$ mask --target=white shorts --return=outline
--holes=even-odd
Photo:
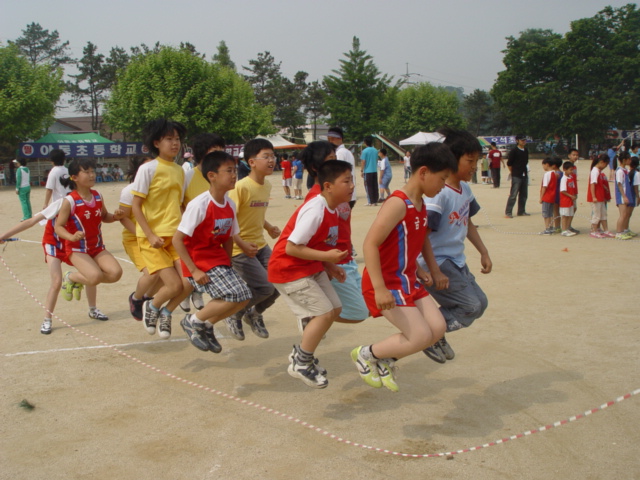
[[[574,206],[570,206],[572,207],[561,207],[560,210],[560,215],[564,217],[573,217],[574,215],[575,210]]]
[[[282,185],[285,187],[291,187],[292,183],[292,179],[290,178],[283,178],[282,181]]]
[[[308,317],[314,317],[328,313],[337,308],[342,306],[340,299],[334,289],[325,271],[290,282],[281,284],[273,283],[274,286],[282,296],[287,304],[298,319],[302,319]]]

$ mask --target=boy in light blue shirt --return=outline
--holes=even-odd
[[[447,178],[445,188],[433,198],[426,198],[425,203],[427,209],[429,256],[418,258],[420,266],[431,273],[433,280],[431,286],[425,287],[438,303],[447,324],[447,332],[452,332],[471,325],[475,319],[481,317],[488,305],[487,297],[478,285],[466,264],[465,247],[465,239],[469,239],[481,256],[481,274],[491,273],[492,263],[488,252],[471,218],[481,209],[468,184],[476,170],[479,157],[482,153],[482,149],[476,137],[466,131],[454,129],[443,129],[438,132],[445,135],[444,143],[448,145],[458,161],[458,171]],[[428,357],[440,363],[454,358],[454,352],[444,336],[435,344],[423,351]]]

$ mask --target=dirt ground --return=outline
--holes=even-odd
[[[436,458],[407,458],[361,448],[345,441],[407,454],[436,454],[468,449],[571,418],[639,388],[638,262],[640,241],[601,240],[588,237],[589,207],[584,198],[588,167],[585,161],[579,166],[582,197],[574,225],[584,233],[572,238],[537,235],[544,228],[537,194],[542,170],[534,163],[528,208],[532,217],[502,218],[509,184],[497,190],[482,184],[472,187],[483,209],[475,219],[495,265],[490,275],[481,275],[477,252],[468,244],[468,263],[489,298],[489,310],[471,328],[448,335],[457,357],[441,366],[419,353],[400,362],[398,394],[368,387],[359,377],[348,355],[353,347],[379,340],[394,330],[384,319],[370,319],[356,326],[334,325],[316,353],[329,372],[329,387],[317,392],[286,374],[288,353],[299,337],[293,316],[281,299],[264,315],[271,337],[264,341],[248,333],[244,343],[229,338],[224,326],[218,327],[224,350],[218,355],[202,352],[188,344],[178,324],[182,314],[175,312],[173,337],[167,342],[150,335],[128,313],[127,298],[139,276],[131,265],[123,261],[124,276],[118,284],[99,287],[98,306],[111,317],[107,323],[88,319],[86,301],[59,301],[55,313],[73,329],[55,319],[51,336],[38,333],[44,311],[1,264],[2,318],[0,341],[0,479],[354,479],[458,478],[463,479],[640,479],[637,447],[640,442],[640,398],[634,396],[576,422],[475,451]],[[42,229],[36,226],[19,237],[39,243],[13,242],[0,251],[3,260],[37,300],[43,301],[49,284],[40,244]],[[358,250],[378,208],[365,206],[362,184],[353,216],[354,243]],[[282,227],[300,201],[285,200],[276,175],[268,220]],[[19,201],[12,188],[0,190],[0,231],[20,221]],[[120,243],[120,225],[103,225],[107,248],[118,258],[127,258]],[[97,185],[111,211],[116,207],[122,182]],[[35,189],[31,195],[35,213],[43,203],[44,189]],[[393,189],[402,185],[402,167],[394,166]],[[640,214],[635,214],[630,229],[640,232]],[[18,406],[23,399],[36,406],[32,411]],[[613,228],[618,216],[615,206],[609,210]]]

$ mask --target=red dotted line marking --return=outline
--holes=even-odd
[[[54,314],[54,318],[70,329],[91,339],[103,345],[132,361],[157,373],[190,386],[265,412],[295,423],[321,434],[340,443],[368,450],[402,457],[415,458],[425,458],[448,457],[459,454],[476,451],[546,431],[580,420],[639,394],[640,388],[585,412],[560,421],[477,446],[447,452],[418,454],[404,453],[355,442],[336,435],[323,428],[314,425],[285,413],[249,400],[243,399],[178,376],[147,363],[108,343],[99,338],[73,326]],[[33,300],[38,305],[46,310],[45,306],[39,301],[13,272],[0,254],[0,260],[12,277]]]

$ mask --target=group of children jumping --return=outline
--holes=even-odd
[[[250,168],[249,175],[238,182],[235,158],[224,152],[224,141],[216,134],[198,134],[191,139],[194,167],[186,172],[173,160],[180,155],[186,133],[183,124],[162,118],[144,126],[144,142],[154,158],[134,162],[129,173],[131,184],[123,189],[118,208],[109,214],[99,193],[92,189],[96,181],[95,164],[89,159],[74,159],[60,179],[61,191],[41,213],[1,235],[2,241],[42,220],[47,222],[43,244],[52,279],[41,333],[51,333],[51,316],[59,289],[66,300],[80,299],[80,293],[86,285],[91,319],[108,320],[95,306],[97,284],[118,282],[123,272],[115,258],[106,250],[101,237],[101,223],[122,222],[124,248],[141,275],[129,299],[131,315],[141,321],[146,332],[166,339],[172,335],[172,315],[180,305],[186,314],[179,323],[193,346],[203,351],[220,352],[222,348],[215,335],[214,325],[222,320],[234,338],[244,340],[244,323],[261,339],[269,336],[262,314],[281,296],[296,318],[302,336],[289,355],[288,373],[314,389],[328,386],[328,374],[315,354],[333,322],[360,323],[370,317],[385,317],[399,332],[375,343],[354,348],[350,356],[363,380],[369,385],[399,391],[394,373],[397,360],[421,351],[440,364],[454,358],[454,351],[443,335],[471,325],[487,309],[487,299],[466,265],[464,242],[467,237],[481,255],[481,273],[490,273],[493,263],[471,219],[480,208],[467,183],[476,171],[482,149],[474,135],[459,129],[441,129],[442,141],[417,147],[411,155],[411,174],[404,186],[387,197],[363,241],[365,268],[362,277],[352,256],[351,226],[353,183],[352,164],[336,159],[335,147],[327,141],[312,142],[301,153],[300,160],[315,183],[282,230],[265,220],[272,188],[266,177],[273,173],[276,161],[272,144],[267,139],[253,139],[244,146],[244,159]],[[72,264],[76,270],[62,275],[61,263]],[[276,240],[272,253],[264,234]],[[201,298],[206,292],[211,298],[207,303]]]

